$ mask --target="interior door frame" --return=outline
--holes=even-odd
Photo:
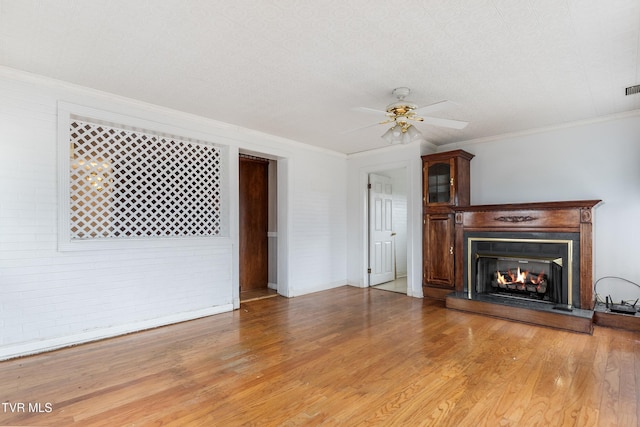
[[[239,248],[240,252],[239,265],[240,293],[249,290],[262,289],[264,283],[264,290],[268,289],[270,265],[269,260],[269,226],[271,214],[269,210],[272,189],[269,180],[271,164],[270,159],[240,153],[238,157],[239,163],[239,240]],[[256,220],[260,230],[249,228],[256,225]],[[254,188],[249,183],[260,185]],[[262,235],[262,227],[264,227],[264,235]],[[249,281],[248,278],[257,279]],[[243,285],[248,287],[243,290]],[[261,286],[256,286],[257,282]]]
[[[232,270],[232,300],[234,309],[239,309],[240,305],[239,278],[239,178],[239,153],[253,155],[277,162],[277,176],[276,180],[277,194],[277,255],[277,277],[276,290],[278,294],[287,297],[293,296],[293,291],[290,286],[289,279],[289,247],[290,225],[289,221],[290,213],[289,193],[291,189],[290,181],[291,161],[290,157],[285,153],[268,150],[254,150],[247,147],[232,147],[229,152],[229,171],[235,179],[230,180],[236,184],[231,189],[232,194],[230,198],[231,205],[236,214],[231,218],[231,234],[234,242]]]
[[[412,201],[412,190],[413,186],[411,177],[412,173],[411,163],[408,161],[401,161],[362,168],[360,172],[360,181],[362,208],[361,212],[362,216],[362,274],[364,278],[363,282],[365,287],[371,287],[368,273],[369,263],[369,191],[368,186],[369,178],[369,174],[376,173],[384,173],[385,171],[403,169],[407,187],[407,236],[416,231],[412,229],[411,222],[412,215],[411,212],[414,201]],[[414,296],[415,293],[413,287],[414,277],[412,260],[414,257],[412,245],[408,236],[406,240],[407,250],[407,296]],[[419,296],[423,296],[420,292]]]

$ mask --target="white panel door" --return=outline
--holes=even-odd
[[[392,225],[392,187],[390,178],[384,176],[373,174],[369,174],[369,264],[370,268],[369,285],[371,286],[394,280],[395,276],[394,249]]]

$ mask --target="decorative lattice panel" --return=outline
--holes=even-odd
[[[221,235],[222,220],[221,211],[222,190],[221,185],[222,165],[220,148],[205,143],[184,141],[179,139],[81,121],[72,119],[70,126],[71,143],[70,180],[70,227],[71,239],[207,236]]]

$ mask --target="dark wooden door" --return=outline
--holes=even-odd
[[[267,238],[268,226],[268,161],[257,159],[240,157],[239,168],[239,250],[239,273],[240,291],[260,289],[267,289],[268,275],[268,242]]]

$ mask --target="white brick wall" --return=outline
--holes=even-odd
[[[346,284],[346,171],[341,159],[324,158],[319,155],[299,159],[296,163],[297,178],[294,182],[294,197],[293,210],[294,214],[292,248],[292,262],[297,268],[292,272],[293,296],[326,289]]]
[[[237,198],[231,198],[232,235],[207,244],[160,245],[156,247],[132,247],[123,242],[117,248],[59,252],[57,248],[57,102],[61,100],[124,114],[143,114],[145,119],[174,125],[192,133],[186,137],[205,137],[213,142],[238,148],[242,146],[286,157],[294,166],[288,171],[287,212],[281,216],[290,222],[278,235],[283,237],[291,259],[282,260],[283,283],[293,289],[292,296],[346,284],[346,189],[346,160],[344,156],[307,149],[303,144],[291,142],[284,152],[282,141],[185,114],[25,74],[0,68],[0,359],[229,310],[237,303],[237,273],[234,244],[237,240],[233,217],[237,215]],[[232,176],[226,184],[229,189],[237,188],[237,177]]]
[[[18,81],[2,80],[0,84],[0,153],[0,300],[2,331],[0,338],[0,350],[21,344],[80,334],[95,330],[161,318],[169,314],[193,311],[218,306],[230,306],[232,301],[231,282],[231,243],[228,238],[219,245],[131,250],[124,243],[119,250],[57,252],[57,176],[56,145],[57,97],[43,88]]]

